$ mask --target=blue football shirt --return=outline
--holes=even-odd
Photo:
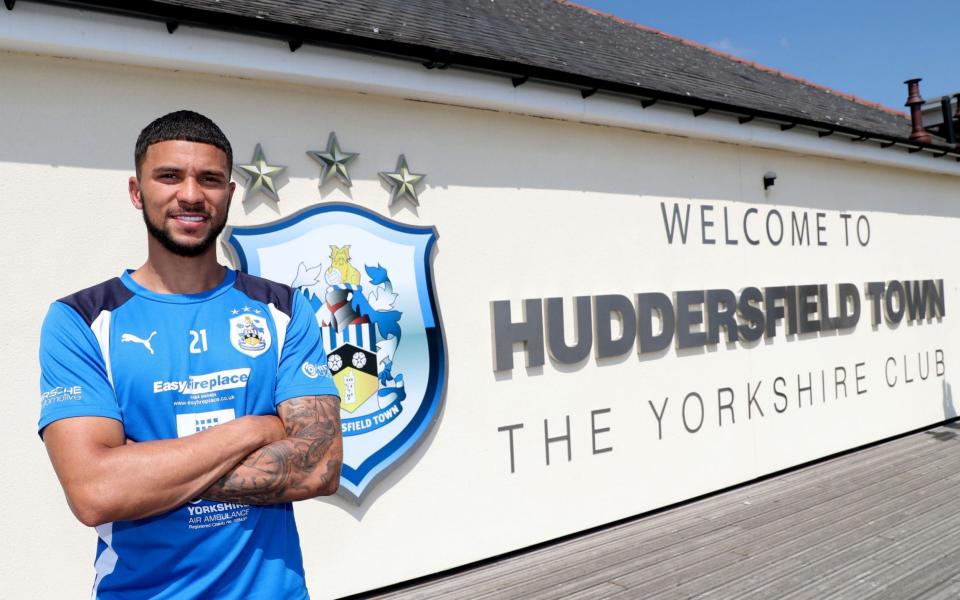
[[[187,295],[157,294],[133,281],[130,272],[52,303],[43,325],[40,346],[41,404],[39,431],[55,420],[81,416],[97,416],[120,420],[127,437],[138,442],[187,436],[241,416],[277,414],[276,405],[290,398],[311,395],[339,395],[327,369],[320,331],[311,308],[301,293],[264,279],[228,270],[223,283],[207,292]],[[140,598],[298,599],[307,597],[298,536],[290,503],[256,506],[199,500],[150,518],[104,524],[98,527],[94,596],[101,599]]]

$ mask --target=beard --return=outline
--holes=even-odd
[[[184,257],[197,257],[207,252],[212,246],[225,227],[227,218],[227,211],[225,211],[222,218],[218,221],[211,221],[211,226],[207,235],[202,239],[188,243],[183,243],[173,239],[167,231],[153,222],[148,214],[142,192],[140,197],[143,208],[141,212],[148,233],[155,239],[167,250],[176,255]]]

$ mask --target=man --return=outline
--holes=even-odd
[[[129,179],[130,200],[142,212],[148,235],[148,258],[140,268],[52,303],[41,332],[41,413],[39,429],[73,514],[99,534],[94,592],[96,598],[307,598],[301,555],[290,502],[335,492],[338,484],[342,454],[337,390],[327,372],[319,328],[305,299],[291,288],[225,268],[217,263],[214,242],[224,227],[235,186],[230,180],[232,154],[229,142],[214,122],[196,113],[182,110],[157,119],[142,131],[135,150],[136,176]]]

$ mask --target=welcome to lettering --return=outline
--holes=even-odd
[[[788,244],[792,246],[829,246],[828,214],[824,212],[809,213],[805,211],[781,211],[774,208],[763,207],[763,213],[756,207],[747,208],[740,216],[732,215],[728,207],[722,207],[722,214],[717,214],[715,205],[701,204],[698,210],[691,215],[691,204],[686,203],[682,210],[679,204],[673,203],[668,215],[667,204],[661,201],[660,205],[666,239],[669,244],[687,244],[688,240],[706,245],[740,245],[741,239],[751,246]],[[871,233],[869,218],[860,214],[851,225],[852,214],[839,213],[843,228],[843,245],[849,247],[854,239],[859,246],[868,246]],[[698,220],[700,228],[694,229]]]

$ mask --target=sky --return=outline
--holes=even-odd
[[[885,106],[906,112],[906,79],[921,77],[921,95],[927,100],[960,92],[960,49],[955,32],[960,16],[960,3],[956,0],[832,0],[666,0],[572,0],[577,3],[663,31]]]

